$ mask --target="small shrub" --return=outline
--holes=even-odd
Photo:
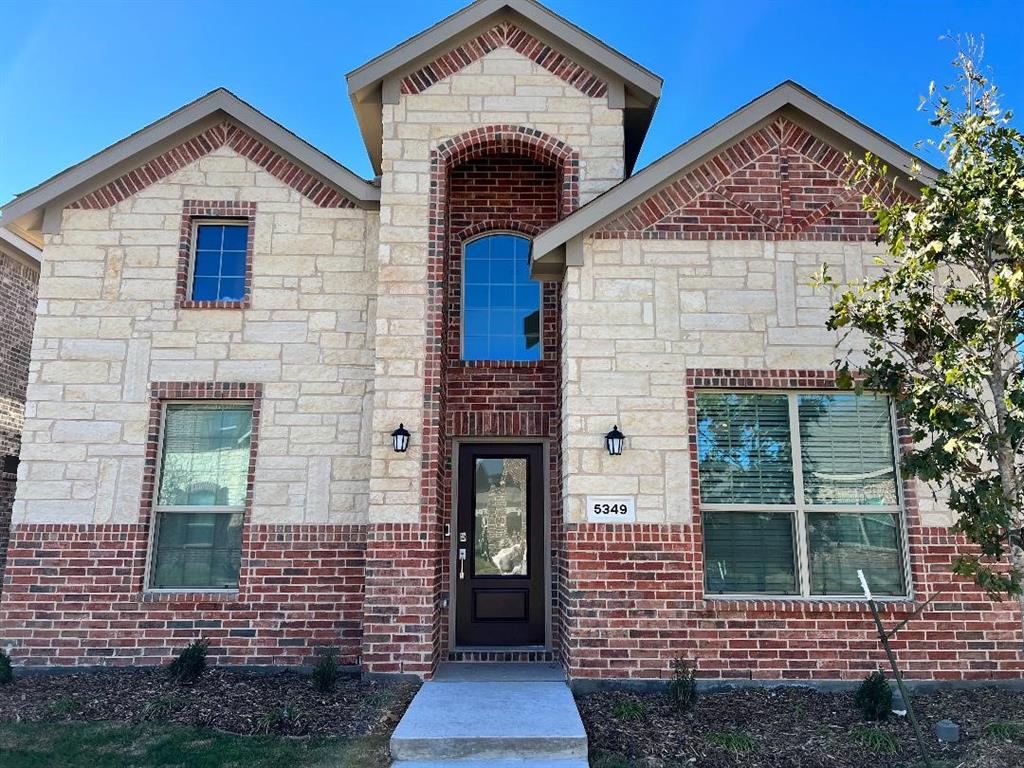
[[[62,716],[67,716],[72,714],[79,709],[79,704],[77,700],[71,697],[61,697],[50,702],[48,708],[53,715]]]
[[[256,732],[269,733],[276,726],[284,723],[297,721],[302,716],[302,711],[296,705],[290,704],[283,707],[272,710],[261,716],[257,722],[256,727]]]
[[[647,714],[647,708],[642,702],[630,699],[617,702],[613,709],[613,716],[620,720],[629,721],[641,720]]]
[[[196,682],[206,668],[206,655],[209,644],[209,640],[202,638],[189,644],[170,664],[168,670],[173,679],[182,684],[191,684]]]
[[[858,726],[851,730],[850,737],[853,742],[872,752],[891,755],[897,755],[901,750],[900,745],[894,734],[876,727]]]
[[[683,657],[678,657],[672,662],[673,672],[673,678],[670,684],[670,693],[676,706],[683,711],[691,710],[696,700],[697,694],[695,671]]]
[[[724,729],[726,730],[712,731],[708,732],[705,737],[708,742],[735,754],[742,754],[755,750],[757,745],[753,738],[743,731],[736,729]]]
[[[145,704],[141,713],[143,718],[149,720],[158,720],[163,719],[186,704],[187,700],[177,697],[170,697],[166,698],[161,698],[150,701]]]
[[[987,722],[982,730],[985,738],[1010,741],[1017,740],[1024,740],[1024,723],[1012,721],[998,720]]]
[[[0,649],[0,685],[6,685],[13,682],[14,677],[12,665],[8,654],[2,649]]]
[[[339,676],[339,666],[336,655],[334,650],[328,650],[319,657],[312,671],[311,676],[314,688],[319,691],[325,693],[332,691],[335,686]]]
[[[892,693],[885,675],[880,670],[872,673],[862,682],[855,695],[854,700],[855,704],[861,711],[865,720],[886,720],[891,712],[892,702]]]

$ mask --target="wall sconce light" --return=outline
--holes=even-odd
[[[403,453],[407,451],[410,437],[410,432],[404,428],[404,423],[400,423],[399,427],[391,433],[394,451],[398,453]]]
[[[606,445],[609,455],[614,456],[621,455],[623,449],[624,437],[623,433],[618,428],[615,424],[612,430],[605,435]]]

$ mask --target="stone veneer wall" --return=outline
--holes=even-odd
[[[301,663],[319,647],[339,647],[343,663],[359,663],[371,437],[378,214],[362,210],[301,175],[280,179],[260,162],[280,171],[282,163],[229,128],[217,130],[222,142],[199,138],[173,155],[196,157],[105,208],[102,194],[65,210],[60,234],[47,236],[29,386],[20,483],[15,507],[7,586],[0,602],[0,644],[13,643],[15,660],[28,664],[156,663],[202,633],[212,639],[211,653],[228,663]],[[144,565],[150,530],[142,508],[152,382],[262,384],[260,432],[239,591],[233,594],[154,594],[144,592]],[[175,306],[184,201],[200,200],[204,209],[227,203],[254,211],[251,301],[247,309],[188,309]],[[162,173],[170,163],[154,163]]]
[[[38,266],[19,256],[0,250],[0,323],[0,462],[7,455],[19,455],[24,417],[24,406],[35,312],[38,280]],[[6,472],[0,465],[0,593],[3,589],[6,556],[16,485],[16,474]]]
[[[499,43],[440,81],[407,88],[397,103],[383,106],[383,154],[375,393],[373,423],[377,425],[372,452],[364,657],[364,668],[376,672],[401,672],[429,675],[444,651],[442,613],[448,541],[443,540],[440,516],[425,510],[438,509],[444,457],[431,449],[441,435],[440,408],[444,278],[436,254],[448,254],[445,237],[446,217],[439,210],[437,189],[443,185],[447,160],[478,139],[497,126],[519,135],[520,149],[532,141],[540,154],[525,154],[529,157],[552,156],[546,162],[560,167],[571,154],[572,194],[564,189],[569,180],[562,172],[562,205],[586,202],[621,180],[624,169],[622,111],[609,109],[607,95],[589,96],[523,53]],[[413,434],[408,454],[392,453],[384,426],[394,426],[403,421]],[[451,144],[442,166],[436,166],[438,146]],[[398,563],[391,556],[398,552],[406,554]]]
[[[585,265],[567,271],[564,303],[563,442],[568,568],[563,601],[567,668],[572,678],[665,677],[677,655],[696,662],[699,677],[789,679],[859,678],[885,661],[863,604],[822,601],[716,599],[705,595],[695,451],[693,392],[698,386],[784,388],[834,386],[829,362],[836,356],[837,335],[823,329],[830,298],[810,285],[811,275],[825,262],[838,279],[855,280],[870,272],[879,247],[852,239],[847,242],[596,238],[585,243]],[[1020,676],[1024,670],[1019,604],[991,602],[969,585],[958,582],[896,638],[894,646],[909,677],[982,679]],[[917,503],[926,496],[912,483],[906,488],[906,516],[914,597],[921,601],[946,585],[955,540],[948,532],[949,515],[933,504]],[[586,494],[635,494],[638,519],[636,525],[602,526],[585,523],[584,506]],[[614,421],[628,437],[622,456],[609,457],[598,438]],[[897,601],[886,610],[892,624],[909,613],[914,604]]]

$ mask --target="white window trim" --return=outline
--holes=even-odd
[[[539,336],[540,356],[535,360],[493,359],[479,360],[467,360],[465,356],[466,324],[466,248],[472,243],[485,238],[498,235],[507,235],[528,241],[532,250],[532,238],[523,233],[512,230],[496,229],[480,233],[463,241],[461,247],[461,289],[459,306],[460,316],[459,362],[466,363],[494,363],[531,365],[544,362],[545,341],[544,326],[544,281],[536,280],[539,286],[540,298],[538,310],[539,316],[539,325],[538,332]]]
[[[159,527],[158,514],[166,512],[191,513],[243,514],[243,541],[244,535],[246,505],[214,506],[202,506],[158,505],[159,494],[162,471],[166,415],[168,406],[195,405],[210,407],[240,405],[253,406],[253,401],[248,399],[208,398],[204,399],[168,399],[161,402],[159,431],[157,438],[157,454],[149,516],[149,526],[143,590],[147,594],[238,594],[241,584],[233,588],[211,587],[178,587],[164,588],[152,586],[153,572],[155,565]],[[252,463],[252,447],[250,442],[249,462]]]
[[[203,226],[225,226],[244,227],[248,228],[252,225],[252,221],[248,219],[225,217],[194,217],[192,221],[192,227],[187,280],[187,300],[194,301],[194,289],[195,269],[199,228]],[[250,267],[249,260],[251,256],[247,244],[245,270],[247,274]],[[234,303],[238,300],[225,300],[217,299],[201,301],[229,301]],[[250,289],[246,284],[243,288],[243,296]]]
[[[846,594],[812,594],[810,590],[809,549],[806,533],[806,512],[855,513],[887,513],[896,515],[898,522],[898,538],[904,594],[873,596],[876,602],[904,602],[913,599],[913,593],[903,480],[900,471],[900,449],[895,409],[891,399],[885,396],[888,404],[890,437],[892,442],[897,503],[893,505],[843,505],[809,504],[805,502],[798,411],[799,397],[811,395],[853,395],[853,392],[819,389],[803,389],[789,390],[754,388],[701,388],[696,389],[694,397],[709,393],[746,395],[753,394],[783,395],[787,397],[790,435],[790,444],[795,504],[729,504],[700,502],[701,513],[708,512],[776,512],[791,514],[792,520],[797,592],[790,594],[762,593],[710,592],[706,586],[706,551],[702,553],[705,567],[702,575],[705,599],[727,601],[832,602],[865,601],[864,593]]]

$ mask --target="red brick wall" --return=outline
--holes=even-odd
[[[447,343],[444,372],[444,423],[442,489],[442,518],[456,528],[452,502],[454,438],[462,437],[503,437],[546,438],[550,440],[549,493],[552,529],[559,530],[561,517],[560,470],[558,439],[560,424],[560,317],[559,284],[547,282],[542,287],[542,360],[534,362],[461,361],[462,254],[465,242],[480,234],[498,230],[514,231],[531,237],[558,221],[560,209],[559,169],[526,157],[503,153],[474,159],[452,168],[449,181],[449,238],[445,323]],[[442,622],[441,645],[448,648],[447,621]],[[558,615],[557,605],[553,605],[552,616]],[[447,590],[447,570],[442,576]]]
[[[5,455],[19,455],[24,418],[24,406],[35,313],[38,282],[38,269],[22,260],[0,252],[0,346],[0,463]],[[0,464],[0,592],[4,581],[4,571],[17,475],[5,472]]]
[[[565,654],[569,674],[576,678],[656,678],[668,676],[673,658],[682,657],[696,664],[699,677],[755,679],[857,679],[886,663],[870,613],[863,603],[836,601],[704,599],[694,391],[702,387],[799,389],[834,387],[833,371],[796,371],[699,369],[688,372],[685,384],[689,406],[693,522],[685,525],[568,525],[566,604],[562,607],[567,636]],[[1018,678],[1024,675],[1024,639],[1018,602],[992,603],[969,582],[951,581],[950,562],[960,542],[944,528],[921,526],[913,483],[903,484],[913,595],[919,602],[944,589],[942,596],[895,637],[892,645],[907,676],[916,679],[977,679]],[[885,621],[890,627],[907,616],[917,603],[898,601],[885,604]]]
[[[672,658],[682,657],[695,664],[700,678],[802,680],[857,679],[887,663],[868,610],[861,602],[764,601],[704,599],[699,517],[691,525],[568,526],[566,547],[569,570],[566,593],[571,597],[561,609],[566,627],[565,663],[571,678],[663,678],[669,676]],[[996,679],[1024,677],[1024,639],[1018,602],[993,603],[967,584],[958,583],[895,636],[892,646],[905,674],[912,679]],[[944,528],[927,528],[913,523],[909,528],[915,588],[919,600],[948,585],[950,560],[957,542]],[[914,609],[914,603],[886,603],[885,625],[894,626]]]
[[[428,273],[427,355],[425,368],[421,521],[417,526],[371,525],[368,548],[364,668],[371,672],[402,672],[429,675],[448,647],[448,613],[441,608],[449,588],[450,541],[441,534],[443,522],[451,522],[451,459],[455,436],[502,436],[547,437],[551,443],[551,521],[553,529],[561,529],[560,466],[558,457],[560,348],[558,285],[549,283],[543,290],[544,359],[527,363],[462,363],[459,359],[461,253],[464,240],[490,230],[512,230],[531,236],[571,211],[578,205],[579,161],[576,153],[555,138],[522,126],[485,126],[445,141],[432,152]],[[404,548],[393,543],[396,536],[411,553],[395,561]]]
[[[0,599],[0,646],[15,645],[14,660],[27,665],[136,665],[164,663],[197,636],[209,637],[212,660],[225,664],[302,664],[320,649],[336,648],[343,664],[359,663],[366,527],[362,526],[320,525],[247,525],[243,532],[243,558],[237,594],[144,594],[142,590],[148,534],[146,525],[39,525],[16,526],[10,550],[6,588]]]
[[[846,154],[781,116],[671,182],[594,233],[596,238],[746,240],[863,241],[874,239],[875,228],[873,217],[862,209],[860,187],[851,184]]]

